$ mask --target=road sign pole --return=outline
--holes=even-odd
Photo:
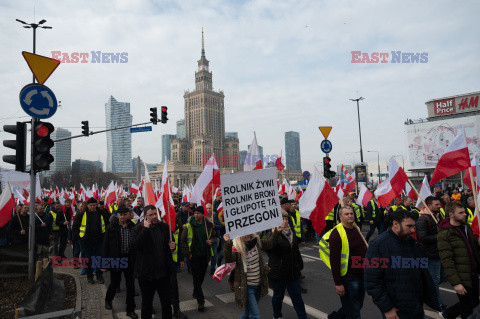
[[[36,176],[33,167],[34,160],[33,155],[33,151],[34,145],[33,145],[35,130],[36,119],[32,117],[31,122],[31,153],[30,176],[30,203],[29,226],[29,243],[28,247],[29,251],[29,256],[28,269],[29,279],[34,279],[35,265],[34,261],[35,255],[34,256],[35,251],[35,210],[36,188]]]

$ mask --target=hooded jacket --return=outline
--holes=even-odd
[[[467,228],[467,235],[458,227],[451,225],[450,219],[444,219],[439,224],[440,230],[437,239],[437,245],[444,270],[448,280],[452,286],[462,284],[467,290],[472,287],[472,283],[471,279],[472,273],[472,266],[476,266],[475,274],[479,272],[480,266],[479,244],[475,239],[469,224],[462,225]]]

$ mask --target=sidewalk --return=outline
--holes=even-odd
[[[98,283],[90,284],[87,281],[86,275],[81,275],[81,269],[63,268],[56,268],[53,273],[60,273],[70,275],[75,278],[77,289],[77,297],[75,313],[81,312],[79,317],[83,319],[112,319],[113,317],[112,311],[105,309],[105,296],[107,288],[105,283],[104,285]]]

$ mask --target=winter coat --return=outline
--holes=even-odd
[[[97,220],[95,221],[91,216],[92,213],[88,211],[79,212],[76,214],[72,228],[73,238],[78,238],[86,242],[95,243],[99,242],[102,243],[104,234],[101,231],[101,220],[100,216],[103,216],[105,227],[107,227],[109,223],[110,214],[103,210],[97,208],[96,212]],[[80,232],[80,228],[84,214],[91,214],[87,216],[85,236],[81,237],[79,236]],[[97,229],[93,229],[93,225],[95,225]]]
[[[44,213],[41,217],[39,213],[38,215],[42,220],[45,224],[45,226],[41,226],[42,222],[40,220],[36,215],[35,218],[35,231],[36,243],[39,244],[43,245],[48,246],[50,245],[50,241],[49,236],[52,235],[52,223],[51,214],[46,214]]]
[[[403,239],[399,238],[390,228],[381,234],[372,242],[367,250],[366,257],[369,260],[375,257],[380,258],[388,258],[389,260],[387,268],[376,267],[372,268],[366,268],[364,272],[365,289],[368,294],[372,296],[373,301],[383,314],[395,307],[401,311],[408,314],[413,317],[423,314],[423,302],[432,308],[439,310],[438,299],[434,283],[427,268],[428,264],[422,266],[421,262],[415,267],[403,267],[400,261],[400,267],[396,266],[392,267],[392,262],[393,258],[399,259],[408,258],[419,258],[424,257],[421,247],[413,238]]]
[[[188,229],[186,226],[183,230],[181,234],[180,246],[182,250],[183,256],[188,260],[192,256],[192,252],[196,243],[195,232],[193,224],[192,226],[192,231],[193,235],[191,247],[188,246]],[[212,232],[213,224],[204,216],[204,224],[206,221],[209,237],[212,241],[214,240],[213,235],[213,230]],[[208,246],[205,242],[206,248],[206,253],[205,257],[208,262],[212,256],[211,251],[211,246]],[[194,223],[195,219],[192,215],[189,220],[190,224]],[[202,222],[202,227],[205,227],[203,223]]]
[[[136,275],[146,280],[150,280],[159,279],[167,275],[169,276],[177,269],[172,258],[172,254],[169,246],[170,234],[170,229],[167,223],[159,222],[156,225],[149,228],[144,227],[142,223],[137,224],[132,231],[132,239],[130,249],[132,252],[136,252],[136,263],[135,267]]]
[[[288,239],[281,232],[277,238],[276,244],[274,246],[264,249],[267,253],[269,258],[268,265],[270,267],[269,278],[271,279],[285,281],[295,280],[299,278],[301,274],[301,270],[303,269],[303,262],[298,245],[299,239],[293,234],[292,246]],[[267,238],[275,233],[270,232]],[[290,231],[294,232],[293,227]]]
[[[104,236],[102,248],[102,258],[121,258],[121,240],[120,225],[117,219],[106,227],[106,231]],[[131,220],[127,220],[127,227],[130,231],[130,244],[132,240],[133,229],[135,225]],[[130,248],[128,256],[129,260],[129,265],[134,263],[134,258],[135,254]]]
[[[437,240],[438,228],[437,224],[434,220],[430,214],[421,214],[419,218],[416,222],[416,232],[418,241],[422,247],[426,257],[433,259],[440,259],[437,246]]]
[[[224,253],[225,263],[236,262],[235,273],[235,280],[233,285],[235,292],[235,300],[238,307],[244,309],[247,303],[247,274],[244,269],[242,259],[240,253],[232,252],[233,242],[229,241],[224,244]],[[269,239],[261,240],[261,249],[257,242],[256,247],[258,252],[260,268],[260,297],[265,297],[268,293],[268,275],[269,269],[264,265],[262,250],[271,249],[275,246],[281,232],[275,231]]]
[[[28,243],[29,229],[29,214],[23,215],[14,213],[10,221],[8,228],[8,233],[9,241],[13,244],[24,244]],[[22,226],[25,231],[24,235],[21,234]],[[21,221],[21,225],[19,219],[19,217]]]
[[[369,201],[365,209],[366,214],[366,218],[369,220],[373,220],[374,222],[378,224],[382,224],[384,221],[384,210],[379,207],[377,203],[377,202],[374,201],[374,207],[372,207],[372,205],[371,201]],[[373,208],[375,208],[375,217],[373,217]]]
[[[460,229],[450,224],[450,219],[444,219],[439,224],[440,230],[437,239],[438,243],[437,244],[442,264],[443,267],[448,280],[452,286],[462,284],[467,290],[472,287],[471,276],[471,263],[467,247]],[[477,266],[477,274],[480,267],[479,244],[475,238],[469,225],[467,224],[468,237]]]

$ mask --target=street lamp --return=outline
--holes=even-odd
[[[32,226],[35,225],[35,204],[36,178],[35,170],[33,168],[34,158],[32,150],[31,154],[30,177],[30,192],[32,200],[30,201],[29,232],[29,260],[28,267],[29,279],[33,279],[34,275],[34,270],[35,236],[35,227]],[[43,25],[46,21],[44,18],[37,23],[27,23],[17,18],[16,21],[22,24],[24,28],[29,28],[33,29],[33,54],[37,53],[36,52],[36,29],[40,27],[44,29],[52,29],[52,27]],[[33,150],[33,145],[35,134],[35,130],[33,129],[36,125],[37,121],[33,116],[31,119],[31,149]],[[35,75],[33,75],[33,83],[35,83]],[[36,194],[39,196],[41,194]]]
[[[368,151],[366,152],[377,153],[378,169],[378,182],[380,185],[380,171],[379,156],[379,151]]]
[[[360,151],[361,161],[363,164],[363,151],[362,146],[361,131],[360,120],[359,105],[359,101],[365,99],[362,97],[355,99],[349,99],[352,101],[356,101],[357,105],[358,122],[359,128],[360,147]]]

